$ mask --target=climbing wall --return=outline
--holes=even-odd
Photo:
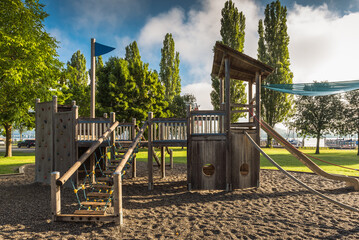
[[[59,171],[61,176],[73,165],[76,160],[76,152],[75,133],[76,121],[75,116],[73,110],[68,112],[58,112],[54,114],[54,170]]]
[[[50,175],[53,169],[54,160],[53,157],[53,126],[52,122],[53,118],[54,108],[56,108],[56,104],[53,102],[46,102],[42,103],[36,103],[36,132],[35,139],[36,150],[35,154],[36,182],[40,182],[50,184]]]

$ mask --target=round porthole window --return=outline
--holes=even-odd
[[[212,176],[214,174],[215,170],[215,168],[213,164],[206,164],[204,165],[202,171],[203,169],[203,174],[207,176]]]
[[[245,176],[248,175],[249,171],[249,165],[246,163],[245,163],[241,165],[240,168],[240,174]]]

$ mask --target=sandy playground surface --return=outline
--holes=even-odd
[[[167,177],[161,181],[157,170],[155,177],[155,188],[152,192],[147,190],[147,181],[145,167],[145,163],[138,163],[138,176],[136,180],[128,179],[124,180],[123,192],[124,196],[124,219],[125,225],[122,229],[112,223],[103,224],[56,222],[51,222],[50,201],[50,187],[33,182],[34,178],[34,166],[28,167],[24,176],[0,177],[0,239],[323,239],[359,239],[359,214],[344,210],[313,195],[287,178],[278,171],[261,170],[261,188],[249,190],[237,190],[229,193],[222,191],[199,191],[187,192],[186,187],[185,165],[175,165],[174,170],[167,170]],[[293,173],[296,177],[330,197],[357,208],[359,201],[359,193],[345,187],[345,184],[325,179],[315,175],[302,173]],[[71,190],[63,190],[63,209],[75,201],[75,196]]]

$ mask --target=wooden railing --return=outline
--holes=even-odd
[[[112,123],[111,118],[79,118],[77,121],[77,128],[76,141],[96,141],[109,127]],[[115,131],[115,141],[132,141],[134,138],[136,129],[135,128],[137,120],[133,119],[132,123],[119,123],[119,124]]]
[[[225,134],[224,122],[225,112],[223,111],[191,111],[190,114],[191,134],[194,135],[217,134]]]
[[[134,131],[136,131],[136,122],[132,123],[120,123],[118,127],[116,129],[116,141],[132,141],[134,138]]]
[[[108,129],[111,124],[111,120],[108,118],[79,118],[77,121],[77,135],[76,133],[77,139],[75,140],[82,141],[94,141],[104,134],[107,128]]]
[[[150,120],[152,125],[151,130],[152,141],[154,142],[173,141],[186,141],[187,139],[187,120],[184,118],[154,118]]]

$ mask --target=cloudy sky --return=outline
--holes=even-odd
[[[182,80],[182,94],[191,93],[195,95],[201,109],[212,109],[209,94],[211,90],[210,74],[213,57],[212,49],[215,41],[220,40],[220,12],[224,5],[225,0],[77,0],[41,0],[46,5],[45,10],[51,15],[46,19],[45,26],[46,30],[60,42],[58,52],[62,62],[69,61],[73,53],[79,50],[85,55],[89,68],[90,56],[90,39],[95,37],[97,42],[117,48],[112,52],[103,56],[105,61],[111,56],[124,57],[125,47],[133,41],[137,41],[143,61],[148,62],[153,70],[159,70],[160,52],[165,34],[169,32],[173,35],[177,50],[180,54],[180,73]],[[288,31],[290,38],[289,48],[291,65],[295,83],[326,80],[331,81],[359,79],[358,63],[359,49],[359,0],[318,0],[314,1],[304,0],[293,1],[283,0],[282,4],[288,7]],[[245,43],[244,53],[256,59],[258,36],[257,31],[258,21],[264,17],[263,13],[266,5],[272,1],[266,0],[234,0],[236,7],[246,15]]]

